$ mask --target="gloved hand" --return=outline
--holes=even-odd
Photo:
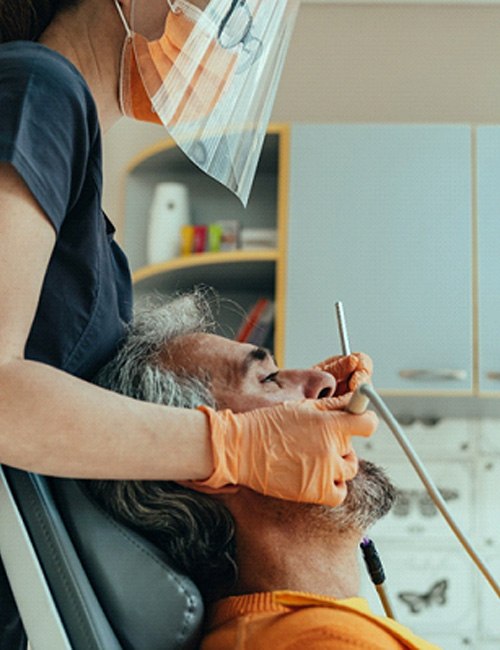
[[[215,470],[207,480],[190,482],[193,489],[220,488],[228,485],[243,485],[260,493],[283,499],[337,506],[345,499],[347,489],[345,482],[356,475],[358,467],[357,457],[351,445],[351,436],[356,435],[367,437],[376,429],[377,419],[373,412],[367,412],[362,415],[352,415],[338,410],[336,398],[326,398],[319,400],[305,400],[298,402],[287,402],[274,406],[241,413],[234,413],[228,410],[218,411],[203,406],[198,408],[208,416]]]
[[[363,353],[355,353],[345,356],[340,355],[331,357],[320,363],[315,365],[313,368],[327,372],[333,376],[336,380],[337,384],[334,395],[338,398],[337,403],[337,408],[342,408],[346,406],[349,401],[352,394],[360,384],[368,382],[370,384],[373,371],[373,363],[370,357]]]

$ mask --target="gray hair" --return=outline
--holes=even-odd
[[[191,578],[208,601],[218,598],[236,581],[237,574],[234,521],[229,511],[218,500],[168,481],[94,480],[85,482],[90,493],[104,509],[161,548],[178,570]],[[150,300],[137,311],[125,341],[116,357],[101,370],[95,380],[100,386],[141,400],[173,406],[192,408],[202,404],[215,406],[208,383],[202,378],[187,377],[178,367],[167,367],[170,357],[163,354],[179,337],[198,332],[213,331],[214,319],[209,293],[205,290],[197,290],[192,293],[177,296],[168,301]]]
[[[129,328],[124,342],[116,356],[97,375],[93,382],[114,391],[144,401],[188,408],[195,408],[203,404],[211,406],[215,405],[207,380],[202,377],[191,377],[183,373],[181,368],[167,367],[166,353],[177,338],[195,333],[210,332],[216,327],[210,298],[216,296],[205,289],[198,289],[190,293],[182,294],[168,300],[151,297],[144,301],[135,314],[133,322]]]

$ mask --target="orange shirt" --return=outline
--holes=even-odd
[[[378,616],[371,612],[367,602],[361,598],[352,598],[341,600],[306,593],[287,591],[274,591],[225,598],[215,604],[209,618],[208,630],[200,650],[440,650],[436,646],[416,636],[407,628],[391,619]]]

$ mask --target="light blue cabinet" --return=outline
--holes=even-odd
[[[482,127],[477,129],[477,186],[478,208],[477,212],[478,234],[478,247],[479,327],[479,384],[481,392],[500,391],[500,127]]]
[[[344,304],[352,349],[365,351],[373,357],[376,371],[374,381],[378,388],[389,392],[470,391],[472,386],[472,349],[471,129],[458,125],[297,125],[292,128],[288,238],[287,306],[285,340],[286,366],[305,366],[340,351],[333,304],[340,299]]]

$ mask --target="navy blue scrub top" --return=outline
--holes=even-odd
[[[57,239],[45,278],[37,311],[27,344],[26,357],[60,368],[74,375],[90,379],[115,353],[131,315],[132,305],[130,274],[126,257],[113,239],[114,228],[101,209],[102,179],[101,139],[96,107],[85,81],[76,68],[63,57],[42,45],[25,41],[19,41],[0,45],[0,161],[10,162],[20,174],[56,230]]]

